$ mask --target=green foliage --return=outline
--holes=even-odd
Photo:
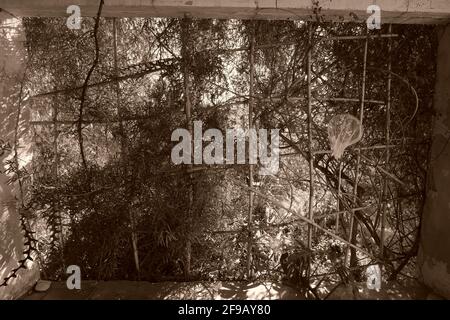
[[[70,90],[33,99],[36,119],[52,121],[56,109],[61,123],[55,131],[53,125],[35,127],[36,148],[32,197],[33,207],[49,228],[39,232],[45,270],[50,278],[64,277],[62,265],[79,264],[85,279],[144,279],[154,281],[183,278],[187,242],[191,243],[192,278],[211,279],[244,279],[246,271],[247,242],[252,241],[252,270],[254,276],[263,279],[282,279],[297,287],[309,286],[309,276],[328,275],[333,282],[341,279],[346,246],[319,229],[314,230],[311,249],[307,245],[308,226],[298,217],[307,215],[309,178],[308,171],[307,100],[306,57],[308,46],[308,25],[302,22],[193,20],[189,22],[189,37],[182,35],[182,21],[177,19],[122,19],[118,21],[117,62],[120,75],[137,69],[149,72],[138,77],[130,76],[115,84],[112,20],[101,19],[99,33],[100,59],[91,79],[92,84],[108,80],[105,84],[88,88],[82,130],[88,167],[81,168],[76,129],[80,91],[72,89],[81,85],[93,61],[92,21],[87,22],[83,31],[71,31],[61,27],[62,19],[33,19],[25,19],[31,68],[30,81],[34,94],[65,89]],[[387,163],[384,149],[369,150],[364,154],[373,161],[361,161],[356,201],[353,200],[356,150],[347,150],[342,159],[341,211],[370,204],[370,209],[357,211],[358,232],[351,241],[374,255],[379,255],[380,216],[385,202],[388,231],[385,266],[390,274],[396,274],[399,259],[407,259],[415,247],[423,199],[430,130],[431,105],[435,54],[434,28],[395,26],[393,31],[400,36],[391,40],[391,50],[386,39],[369,41],[365,99],[385,101],[389,49],[393,58],[392,71],[400,77],[392,77],[391,142],[396,144]],[[259,192],[277,199],[292,210],[287,212],[266,198],[256,198],[251,226],[247,220],[248,194],[236,185],[248,179],[247,166],[206,167],[192,173],[185,167],[175,167],[170,160],[172,130],[186,126],[184,77],[190,77],[193,120],[203,120],[204,130],[246,125],[245,104],[248,99],[248,43],[254,30],[257,49],[255,59],[256,125],[261,128],[279,128],[283,135],[281,169],[276,177],[255,177]],[[313,36],[313,150],[329,150],[326,124],[334,115],[342,113],[358,114],[360,102],[338,102],[321,98],[360,98],[364,47],[361,41],[318,41],[325,36],[363,35],[364,31],[358,24],[312,24]],[[314,214],[319,225],[348,240],[350,226],[349,214],[340,216],[340,229],[336,230],[336,204],[339,163],[328,154],[322,153],[314,157],[315,177]],[[363,147],[385,144],[385,105],[367,105],[365,110]],[[387,177],[377,169],[380,165],[406,184],[401,186],[387,179],[387,194],[381,194]],[[360,270],[372,261],[354,252],[352,268]],[[140,259],[139,276],[134,265],[133,235],[137,237],[137,253]],[[146,62],[165,60],[162,70],[149,70]],[[410,88],[414,87],[419,97],[419,110],[413,114],[415,101]],[[183,41],[188,41],[189,56],[182,58]],[[413,119],[406,127],[404,119]]]

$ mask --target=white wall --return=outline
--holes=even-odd
[[[24,65],[25,51],[23,45],[24,36],[21,21],[2,14],[0,18],[0,140],[13,146],[20,84],[25,69]],[[5,153],[0,159],[0,283],[3,283],[4,278],[10,274],[11,270],[18,266],[18,260],[23,259],[23,235],[20,225],[17,197],[20,197],[17,183],[11,185],[6,183],[11,176],[5,173],[6,163],[11,158],[11,154]],[[12,299],[17,298],[33,286],[39,276],[38,264],[28,263],[29,270],[21,269],[16,279],[11,279],[6,287],[0,287],[0,299]],[[28,124],[29,112],[26,101],[22,106],[22,110],[19,125],[19,145],[28,147],[19,149],[19,166],[26,166],[30,164],[31,157],[29,128]]]

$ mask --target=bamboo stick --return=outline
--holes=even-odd
[[[58,183],[58,151],[58,140],[59,134],[57,121],[59,110],[56,102],[53,102],[52,106],[53,112],[53,148],[54,158],[53,169],[53,173],[56,183]],[[59,209],[59,194],[55,192],[55,200],[53,206],[54,212],[57,213],[60,227],[60,231],[59,238],[61,249],[60,255],[62,267],[62,272],[65,273],[66,271],[66,266],[64,254],[64,245],[65,247],[64,239],[63,220],[62,213]]]
[[[185,105],[186,125],[192,138],[193,135],[192,108],[190,97],[190,72],[189,68],[190,54],[189,50],[190,44],[190,27],[191,21],[189,17],[184,17],[182,21],[182,29],[181,34],[182,48],[183,70],[183,81],[185,100]],[[191,262],[191,254],[192,246],[191,241],[189,233],[186,240],[185,249],[184,274],[185,280],[189,280],[190,276]],[[188,225],[191,225],[192,215],[192,211],[194,200],[193,177],[191,172],[189,178],[190,184],[189,188],[188,219]],[[191,150],[194,150],[194,142],[191,140]],[[188,164],[188,169],[192,169],[193,165],[191,160],[191,164]]]
[[[331,37],[323,37],[318,41],[335,41],[356,40],[365,39],[367,36],[333,36]],[[255,46],[256,50],[272,48],[277,48],[281,46],[287,46],[299,44],[298,40],[297,42],[283,42],[271,43]],[[245,51],[249,49],[245,47],[237,47],[239,48],[221,49],[214,49],[210,51],[219,53],[222,53]],[[372,39],[394,38],[399,36],[396,34],[383,34],[381,35],[370,35],[369,37]]]
[[[375,205],[369,205],[367,206],[366,206],[354,208],[343,210],[338,211],[325,214],[319,215],[313,217],[313,221],[314,221],[329,217],[333,215],[337,215],[338,216],[342,214],[348,213],[350,211],[360,211],[369,209],[373,207]],[[301,221],[306,224],[306,222],[299,218],[298,218],[293,219],[288,221],[275,224],[269,224],[268,227],[280,227],[292,224],[293,223]]]
[[[374,145],[376,146],[364,147],[350,148],[350,150],[357,151],[367,150],[386,149],[398,147],[400,145]],[[316,150],[318,151],[314,151],[314,153],[315,155],[320,154],[331,154],[332,152],[332,150]]]
[[[313,221],[308,218],[303,216],[299,216],[299,220],[302,220],[312,226],[313,226],[327,234],[333,238],[340,241],[357,250],[365,254],[376,261],[380,260],[375,256],[364,249],[357,246],[342,238]],[[298,216],[298,213],[282,204],[281,202],[276,199],[261,192],[253,188],[251,188],[244,184],[239,182],[235,183],[242,188],[247,190],[251,189],[254,194],[270,202],[278,207],[283,209],[297,216]]]
[[[286,100],[290,102],[295,103],[299,101],[303,101],[307,100],[303,97],[273,97],[269,98],[260,98],[259,100],[263,102],[278,102]],[[357,98],[334,97],[323,97],[313,96],[313,98],[319,101],[324,101],[345,102],[359,102],[362,100]],[[386,103],[385,101],[379,100],[367,99],[369,100],[365,100],[365,103],[376,104],[381,105],[385,105]]]
[[[337,210],[336,214],[335,231],[338,235],[339,231],[339,223],[340,213],[339,215],[340,207],[341,189],[342,173],[342,169],[343,165],[341,160],[339,160],[338,177],[338,181],[337,200]]]
[[[360,114],[359,118],[361,127],[363,124],[364,115],[365,95],[366,78],[367,64],[367,59],[368,45],[369,35],[367,34],[364,45],[363,68],[362,80],[361,97]],[[361,150],[357,150],[357,156],[355,172],[354,192],[353,197],[353,203],[356,204],[358,196],[358,189],[359,173],[361,157]],[[357,228],[357,221],[355,221],[355,212],[351,212],[350,219],[350,224],[348,241],[352,243],[356,234]],[[346,259],[348,255],[348,266],[352,268],[352,256],[354,255],[351,251],[349,246],[347,252]]]
[[[119,119],[115,118],[111,119],[86,120],[84,120],[80,121],[84,124],[106,124],[123,122],[128,121],[136,121],[150,119],[153,117],[149,116],[143,116],[127,117],[123,117],[123,116]],[[55,123],[59,125],[71,125],[76,124],[78,120],[59,120],[55,121],[45,120],[34,120],[36,121],[32,121],[28,122],[32,125],[39,126],[46,126],[51,125],[52,127]]]
[[[308,42],[307,65],[307,81],[308,89],[307,93],[308,105],[308,141],[309,163],[309,195],[308,214],[308,218],[312,221],[314,216],[313,209],[314,187],[314,156],[313,151],[312,122],[312,101],[311,78],[311,64],[312,48],[311,44],[312,38],[312,31],[311,24],[309,24],[308,29]],[[311,223],[308,226],[308,242],[307,240],[308,249],[311,250],[312,246],[313,231]],[[308,261],[309,265],[308,264],[307,275],[309,279],[310,273],[310,267],[311,261]]]
[[[114,84],[116,95],[117,110],[119,127],[121,148],[121,155],[124,162],[124,171],[127,172],[128,170],[128,150],[126,138],[125,131],[122,118],[123,116],[123,112],[121,104],[121,94],[119,81],[115,80]],[[140,263],[138,247],[138,237],[136,232],[137,220],[135,215],[133,209],[127,206],[128,213],[130,221],[131,231],[131,238],[133,253],[134,260],[138,281],[140,278]],[[116,18],[113,18],[113,45],[114,67],[114,75],[117,80],[119,70],[118,67],[117,37],[117,27]],[[107,120],[107,125],[109,122]]]
[[[390,120],[391,94],[391,82],[392,78],[391,71],[392,67],[391,54],[391,39],[389,39],[388,46],[388,68],[387,93],[386,118],[386,144],[389,145],[390,143]],[[380,239],[380,253],[381,259],[384,259],[385,234],[386,216],[386,211],[387,203],[383,201],[382,210],[381,224]],[[382,198],[386,197],[387,194],[388,180],[385,178],[383,185]],[[386,148],[386,159],[385,157],[386,164],[384,165],[388,166],[390,159],[390,150]],[[389,34],[392,30],[392,26],[390,23],[389,28]]]
[[[376,168],[378,170],[384,174],[403,186],[405,186],[405,183],[397,178],[395,175],[389,172],[380,166],[377,165]],[[361,157],[366,161],[373,163],[372,160],[362,155]]]
[[[248,120],[248,124],[249,130],[254,129],[253,113],[254,105],[254,98],[253,100],[254,92],[254,62],[255,40],[255,20],[252,23],[252,32],[250,41],[249,56],[250,71],[249,88]],[[249,190],[248,224],[248,232],[247,255],[247,278],[250,279],[252,278],[252,246],[253,248],[252,239],[253,235],[252,230],[253,199],[253,192]],[[254,167],[249,160],[248,171],[249,178],[248,183],[250,188],[253,188],[253,171]]]

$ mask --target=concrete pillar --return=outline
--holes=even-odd
[[[17,107],[20,85],[24,72],[24,66],[25,50],[23,46],[24,34],[20,20],[14,19],[0,12],[0,144],[13,146],[15,128],[16,124]],[[7,151],[2,153],[0,150],[0,284],[3,283],[4,278],[8,276],[12,270],[18,266],[18,261],[23,259],[24,239],[20,224],[17,199],[20,195],[17,182],[12,184],[7,183],[12,175],[5,172],[8,166],[6,162],[12,158],[12,153]],[[38,263],[27,261],[28,270],[22,268],[18,273],[17,278],[10,279],[7,286],[0,287],[0,300],[18,298],[34,285],[39,277]],[[21,147],[18,154],[20,167],[29,165],[31,158],[29,127],[28,123],[29,113],[26,102],[22,103],[22,109],[19,127],[20,134],[18,136]]]
[[[437,68],[434,103],[435,115],[435,120],[430,164],[428,172],[427,191],[427,197],[423,215],[418,264],[422,279],[424,283],[446,298],[450,298],[450,130],[450,26],[446,26],[439,33],[439,46],[437,58]]]

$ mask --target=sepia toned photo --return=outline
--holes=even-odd
[[[302,300],[445,300],[450,298],[450,9],[450,1],[420,0],[192,0],[0,0],[0,300],[178,300],[167,313],[175,316],[209,318],[238,315],[266,319],[280,312],[269,300],[292,301],[292,308]],[[229,301],[212,306],[207,301]]]

